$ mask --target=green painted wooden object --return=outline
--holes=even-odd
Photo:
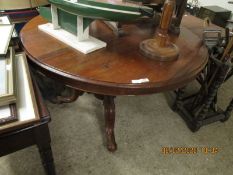
[[[80,0],[73,2],[75,1],[67,0],[49,0],[50,3],[53,4],[62,10],[72,14],[77,15],[88,18],[95,19],[99,19],[113,21],[121,22],[124,21],[133,21],[141,17],[153,15],[153,9],[150,8],[142,5],[138,5],[131,3],[132,4],[128,3],[121,2],[118,0],[109,2],[108,0],[95,1],[91,0]]]
[[[74,15],[58,9],[58,13],[59,25],[64,29],[71,33],[76,35],[77,33],[77,15]],[[46,19],[50,22],[52,22],[52,19],[51,8],[47,7],[39,7],[39,11],[40,15]],[[86,18],[84,20],[84,30],[88,27],[93,20],[94,19],[90,19]]]
[[[121,2],[119,0],[113,1],[111,3],[107,0],[96,1],[90,0],[80,0],[76,1],[66,0],[49,0],[50,3],[54,5],[58,8],[58,22],[61,27],[71,33],[77,35],[77,16],[80,16],[84,18],[84,31],[88,27],[93,20],[97,19],[122,22],[125,21],[133,21],[141,17],[148,16],[153,16],[153,9],[142,5],[138,5]],[[42,16],[50,22],[52,22],[51,8],[47,7],[40,7],[39,10],[41,16]]]

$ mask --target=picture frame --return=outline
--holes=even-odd
[[[8,16],[1,16],[0,19],[0,39],[1,37],[0,44],[0,56],[4,56],[8,53],[7,52],[9,45],[14,29],[14,24],[11,24],[10,20],[9,20]]]
[[[3,25],[8,24],[12,24],[12,22],[9,16],[7,15],[3,15],[5,16],[0,16],[0,25],[2,25],[5,24]],[[15,29],[13,31],[12,38],[17,38],[18,36],[18,35]]]
[[[8,123],[13,122],[17,120],[17,117],[16,104],[12,104],[2,107],[0,107],[1,108],[0,111],[0,125],[3,125]]]
[[[34,123],[39,123],[40,119],[38,108],[34,91],[32,81],[27,62],[25,53],[20,53],[15,56],[17,74],[16,72],[17,86],[17,95],[16,108],[18,119],[17,121],[9,123],[4,125],[0,125],[0,134],[2,133],[21,128],[28,126]]]
[[[11,104],[16,102],[17,92],[15,73],[16,72],[15,61],[15,53],[13,48],[11,46],[8,50],[6,57],[0,58],[0,98],[0,106]]]

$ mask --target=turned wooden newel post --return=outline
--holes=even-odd
[[[171,22],[174,8],[175,4],[174,0],[166,0],[165,4],[164,5],[161,19],[159,28],[156,34],[155,38],[145,40],[140,43],[140,52],[145,56],[149,58],[154,59],[160,61],[171,61],[177,59],[179,54],[179,50],[178,47],[169,41],[168,32],[169,27]]]

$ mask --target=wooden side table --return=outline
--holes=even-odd
[[[114,98],[119,95],[141,95],[162,92],[176,89],[184,86],[188,83],[196,78],[196,77],[206,65],[208,58],[207,50],[203,44],[202,39],[202,20],[196,18],[192,16],[185,16],[181,25],[181,31],[179,36],[172,35],[168,38],[180,48],[180,54],[178,60],[169,62],[160,62],[143,57],[139,52],[139,43],[144,40],[153,37],[154,29],[149,26],[141,25],[123,25],[123,28],[127,35],[123,37],[116,37],[108,27],[102,21],[96,21],[91,24],[90,29],[91,35],[106,42],[107,47],[86,55],[79,52],[60,42],[43,32],[38,30],[38,25],[48,22],[41,17],[38,16],[25,25],[20,34],[21,40],[29,62],[32,67],[39,72],[73,89],[74,93],[73,100],[78,99],[76,98],[84,92],[93,93],[99,99],[103,101],[105,112],[107,147],[110,151],[115,151],[117,148],[114,135],[115,107]]]
[[[44,103],[38,88],[34,80],[33,82],[33,86],[36,98],[39,111],[40,119],[38,123],[10,131],[0,134],[0,156],[3,156],[14,152],[25,148],[33,145],[37,145],[39,151],[43,166],[47,175],[54,175],[56,174],[53,160],[53,156],[50,144],[51,140],[48,125],[51,119],[48,111]]]

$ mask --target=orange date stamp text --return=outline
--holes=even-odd
[[[192,155],[200,153],[203,154],[217,154],[219,152],[219,148],[217,147],[162,147],[161,152],[163,152],[161,153],[165,155],[174,154],[190,154]]]

